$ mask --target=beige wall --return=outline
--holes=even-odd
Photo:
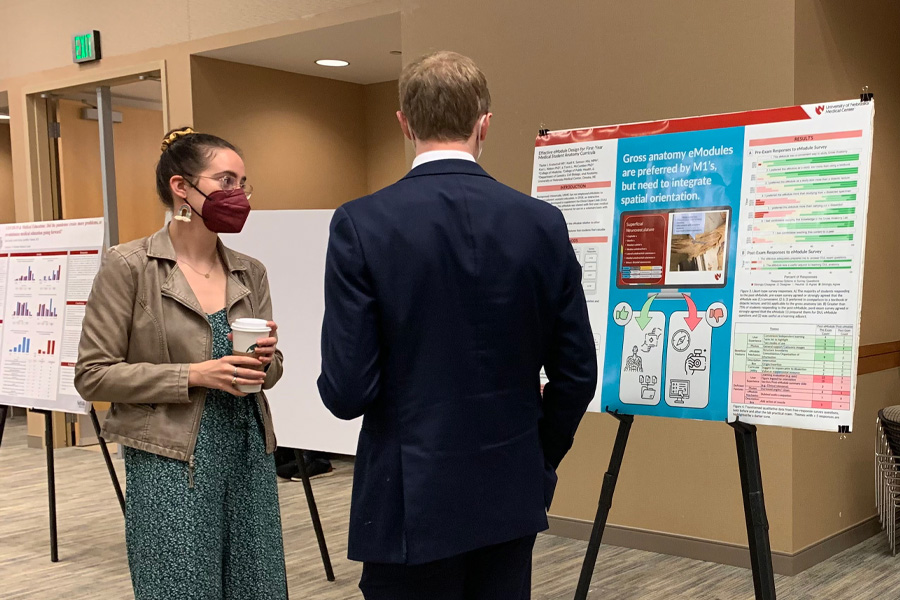
[[[625,527],[740,545],[747,544],[733,429],[723,423],[701,423],[684,420],[635,417],[608,523]],[[560,467],[557,493],[550,511],[553,515],[592,521],[595,515],[604,472],[607,468],[616,432],[616,421],[607,415],[589,413],[582,422],[573,448]],[[773,551],[790,553],[792,549],[791,431],[786,429],[759,428],[760,456]]]
[[[71,61],[71,34],[95,29],[100,30],[103,56],[109,58],[255,27],[297,19],[307,19],[314,15],[370,3],[372,0],[157,0],[150,5],[139,2],[123,2],[119,0],[91,0],[90,4],[62,0],[44,0],[38,4],[31,2],[0,2],[0,29],[3,33],[4,47],[16,50],[0,52],[0,80],[68,65]]]
[[[396,82],[366,86],[205,58],[195,57],[193,63],[194,124],[201,130],[217,134],[238,145],[244,154],[249,179],[254,186],[252,205],[259,209],[333,208],[397,180],[406,170],[403,137],[395,118]]]
[[[252,205],[259,209],[332,208],[366,193],[367,180],[364,91],[360,85],[197,57],[193,63],[194,123],[200,130],[220,135],[239,146],[243,152],[249,179],[254,186]]]
[[[158,111],[116,106],[115,110],[123,114],[123,122],[114,124],[113,131],[115,153],[120,243],[149,235],[161,227],[164,217],[164,210],[155,193],[155,168],[159,155],[160,140],[164,134],[162,114]],[[60,149],[61,195],[64,218],[103,217],[98,122],[81,119],[80,113],[84,105],[73,101],[61,100],[58,111],[61,128]]]
[[[487,74],[494,103],[494,118],[482,162],[495,177],[523,191],[530,190],[534,140],[540,123],[558,129],[787,105],[793,104],[794,4],[777,0],[745,2],[643,0],[627,3],[549,3],[538,0],[521,0],[514,10],[485,11],[479,0],[460,0],[456,2],[403,2],[403,51],[406,62],[430,50],[450,48],[473,57]],[[610,518],[613,524],[741,544],[746,542],[733,432],[725,425],[637,417]],[[592,521],[615,434],[615,421],[606,415],[588,414],[579,431],[573,451],[561,466],[559,487],[551,512],[556,515]],[[790,463],[791,431],[765,428],[759,432],[773,549],[786,552],[792,551]],[[734,60],[753,47],[753,60]],[[565,33],[552,43],[546,42],[550,33]]]
[[[13,173],[10,128],[6,121],[0,124],[0,223],[8,223],[15,222],[15,208],[13,194],[14,189],[13,184]]]
[[[494,102],[491,132],[481,161],[492,175],[522,191],[530,191],[534,139],[543,121],[551,130],[787,105],[793,102],[793,3],[780,0],[735,1],[703,0],[676,3],[669,0],[638,0],[631,2],[547,2],[543,0],[427,2],[404,0],[402,28],[404,62],[431,50],[452,49],[471,56],[486,72]],[[749,48],[753,48],[753,60],[737,60]]]
[[[886,0],[858,0],[850,3],[839,0],[798,0],[796,4],[795,71],[795,91],[797,103],[843,100],[857,96],[864,84],[876,95],[875,135],[867,230],[861,344],[868,344],[900,340],[900,320],[896,313],[897,280],[896,265],[900,250],[900,211],[896,190],[896,166],[900,160],[900,46],[896,32],[900,19],[900,4]],[[853,435],[844,436],[804,431],[793,431],[794,545],[798,550],[874,515],[872,432],[877,411],[884,406],[900,403],[900,370],[892,369],[859,377]]]
[[[367,191],[371,193],[395,182],[404,176],[409,167],[406,157],[404,139],[395,116],[399,104],[397,80],[365,86],[364,91],[367,157]]]

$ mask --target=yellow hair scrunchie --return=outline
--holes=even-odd
[[[161,151],[164,152],[168,149],[170,145],[180,138],[188,135],[196,133],[194,130],[189,127],[183,129],[174,131],[167,137],[162,141]]]

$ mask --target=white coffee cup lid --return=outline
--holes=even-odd
[[[231,326],[233,330],[252,333],[261,333],[271,331],[265,319],[249,318],[238,318],[233,322]]]

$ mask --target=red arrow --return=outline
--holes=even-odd
[[[692,332],[703,319],[703,317],[697,315],[697,309],[695,304],[689,295],[683,292],[683,296],[688,304],[688,315],[684,320]]]

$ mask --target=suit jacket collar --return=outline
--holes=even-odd
[[[471,175],[484,177],[493,179],[481,166],[474,162],[466,160],[456,159],[443,159],[429,162],[421,165],[410,171],[403,179],[407,179],[424,176],[439,175]]]

